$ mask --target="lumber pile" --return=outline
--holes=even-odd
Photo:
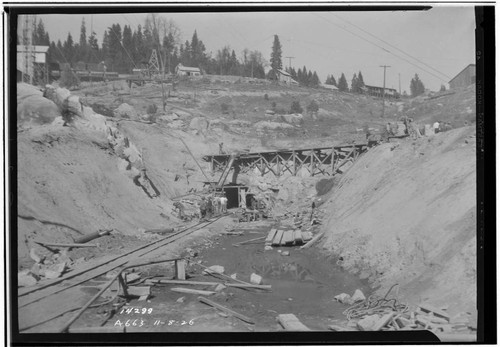
[[[314,237],[310,231],[302,231],[299,229],[289,229],[285,230],[279,229],[271,229],[267,236],[265,240],[265,246],[297,246],[301,245],[309,241]]]

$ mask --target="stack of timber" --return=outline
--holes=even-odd
[[[271,229],[271,231],[269,232],[265,241],[266,246],[296,246],[301,245],[306,242],[312,239],[312,233],[308,231],[304,232],[299,229],[291,230],[285,230]]]

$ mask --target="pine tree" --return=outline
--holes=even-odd
[[[66,59],[68,63],[73,64],[74,48],[73,40],[71,34],[69,32],[66,40],[63,45],[63,50],[62,50],[64,58]]]
[[[80,38],[79,43],[80,47],[84,48],[87,44],[86,29],[85,23],[85,19],[83,17],[82,20],[80,34]]]
[[[282,47],[280,43],[278,35],[274,35],[274,40],[272,48],[270,63],[271,61],[271,68],[275,70],[282,69]]]
[[[95,32],[92,32],[88,39],[89,55],[89,62],[94,63],[98,63],[99,61],[98,57],[99,49],[97,38]]]
[[[312,77],[311,86],[314,87],[318,87],[320,83],[319,77],[318,76],[315,70]]]
[[[351,82],[351,92],[354,93],[359,93],[358,88],[358,79],[356,74],[354,74],[352,79]]]
[[[339,86],[337,86],[339,90],[345,92],[349,90],[348,86],[344,73],[342,73],[340,79],[339,77],[338,85]]]
[[[411,80],[410,85],[410,89],[412,97],[415,97],[424,93],[425,91],[425,87],[423,83],[419,78],[418,74],[415,74],[415,77]]]
[[[124,52],[124,61],[128,71],[130,72],[134,65],[134,63],[131,59],[133,58],[129,55],[131,55],[133,51],[133,44],[132,31],[130,27],[130,26],[125,25],[123,31],[122,43]]]
[[[361,71],[359,71],[357,80],[358,84],[358,90],[359,93],[363,93],[364,91],[365,84],[363,78]]]

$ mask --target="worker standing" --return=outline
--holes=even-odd
[[[202,197],[200,204],[200,219],[206,218],[205,217],[207,212],[207,203],[205,199],[205,197]]]
[[[224,195],[220,198],[221,202],[221,207],[222,213],[227,213],[227,202],[228,200],[224,193]]]
[[[213,209],[212,199],[210,196],[207,200],[207,218],[211,218],[212,217]]]
[[[434,133],[438,133],[439,131],[440,124],[437,120],[433,125]]]

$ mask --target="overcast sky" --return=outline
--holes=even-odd
[[[326,12],[277,12],[185,13],[166,13],[162,15],[176,22],[181,31],[181,41],[190,40],[195,29],[199,38],[204,42],[208,52],[215,53],[225,45],[230,45],[240,58],[242,49],[258,50],[269,60],[274,34],[278,35],[282,45],[284,66],[290,63],[285,57],[292,56],[292,66],[316,70],[323,83],[330,73],[337,79],[343,72],[350,84],[353,74],[361,71],[364,77],[365,84],[383,86],[383,65],[388,65],[385,86],[399,90],[399,73],[401,81],[401,91],[408,91],[411,78],[417,73],[427,89],[437,90],[469,64],[475,63],[475,27],[474,10],[472,6],[459,7],[455,5],[435,7],[428,11]],[[88,35],[92,26],[101,45],[104,30],[112,24],[129,25],[135,30],[139,24],[144,25],[145,13],[127,14],[116,14],[40,15],[52,40],[65,40],[69,31],[78,42],[81,22],[84,16]]]

